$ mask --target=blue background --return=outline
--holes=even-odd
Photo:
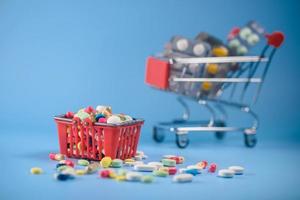
[[[0,166],[1,171],[12,170],[11,174],[6,172],[0,182],[0,199],[35,198],[41,195],[45,198],[69,196],[80,197],[102,197],[106,189],[111,189],[111,198],[123,194],[124,199],[136,193],[136,197],[144,197],[150,194],[154,197],[178,196],[211,197],[263,198],[267,199],[300,198],[300,193],[295,188],[299,181],[299,175],[293,173],[299,164],[299,96],[300,72],[298,64],[300,39],[299,2],[295,1],[209,1],[45,1],[15,1],[1,0],[0,5],[0,89],[1,93],[0,104],[1,108],[0,123],[0,149],[6,164]],[[286,41],[276,55],[259,101],[255,108],[260,117],[262,124],[258,133],[259,145],[254,149],[246,149],[243,145],[241,135],[232,133],[222,142],[217,141],[209,134],[193,134],[190,148],[183,150],[176,149],[173,137],[169,137],[164,144],[155,144],[151,139],[151,127],[156,121],[167,120],[180,115],[181,111],[174,95],[155,90],[144,84],[145,70],[145,61],[148,56],[162,50],[163,46],[173,35],[178,34],[192,38],[201,31],[206,31],[224,39],[232,26],[241,26],[251,19],[255,19],[269,31],[280,30],[286,34]],[[145,119],[140,146],[153,159],[158,159],[163,154],[181,154],[189,158],[189,163],[194,163],[202,159],[206,159],[219,163],[223,167],[239,163],[250,169],[248,175],[227,181],[205,176],[197,179],[194,185],[181,185],[169,184],[170,180],[160,180],[151,186],[135,185],[139,190],[135,191],[130,183],[118,184],[112,181],[100,181],[92,177],[64,184],[49,180],[54,164],[48,161],[47,154],[51,151],[58,151],[56,128],[52,116],[89,105],[95,106],[99,104],[110,104],[115,113],[122,112]],[[48,174],[38,177],[28,176],[28,170],[33,165],[39,165],[48,170]],[[195,117],[206,118],[207,113],[191,102]],[[236,113],[232,118],[233,123],[238,125],[247,122]]]

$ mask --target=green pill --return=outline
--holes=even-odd
[[[123,166],[123,161],[120,159],[113,159],[111,165],[111,167],[115,168],[119,168]]]
[[[168,167],[172,167],[176,166],[176,161],[172,159],[162,159],[162,161],[163,165]]]
[[[88,166],[89,165],[89,161],[83,159],[79,159],[81,160],[78,160],[77,164],[83,166]]]
[[[168,176],[168,172],[160,170],[155,170],[154,172],[153,170],[153,175],[156,176],[160,177],[164,177]]]
[[[153,176],[149,175],[145,175],[147,176],[143,176],[141,179],[142,182],[145,183],[152,183],[154,179]]]

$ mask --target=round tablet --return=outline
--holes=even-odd
[[[218,171],[218,175],[219,177],[228,178],[232,178],[234,176],[235,172],[233,170],[227,169],[222,169]]]
[[[240,175],[244,173],[244,168],[240,166],[231,166],[227,169],[234,171],[234,172],[236,175]]]
[[[204,45],[200,43],[201,44],[197,44],[193,47],[193,51],[194,55],[199,56],[203,55],[205,52],[205,46]]]
[[[188,41],[185,39],[180,39],[176,42],[176,46],[179,51],[185,51],[188,47]]]

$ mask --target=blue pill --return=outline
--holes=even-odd
[[[185,173],[192,174],[194,176],[200,174],[199,170],[197,169],[188,169],[184,171]]]
[[[71,176],[70,174],[60,173],[56,173],[55,175],[54,173],[54,178],[61,181],[64,181],[72,177]]]
[[[102,114],[97,114],[95,117],[95,118],[97,122],[100,118],[104,118],[106,117]]]
[[[63,163],[58,163],[56,166],[56,168],[58,168],[67,164]]]

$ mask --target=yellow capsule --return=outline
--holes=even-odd
[[[208,82],[203,82],[202,85],[202,89],[205,91],[209,91],[212,87],[212,83]]]
[[[76,175],[85,175],[86,174],[86,170],[80,169],[75,171]]]
[[[126,180],[126,176],[122,175],[118,175],[120,176],[116,176],[115,179],[117,181],[125,181]]]
[[[125,159],[124,162],[135,162],[135,160],[133,159]]]
[[[214,56],[221,57],[228,56],[228,50],[227,48],[223,46],[218,46],[220,47],[216,47],[212,49],[212,53]]]
[[[167,167],[161,167],[160,166],[159,171],[169,172],[169,168]]]
[[[110,178],[114,179],[118,176],[114,171],[110,171],[109,176]]]
[[[100,165],[104,168],[107,168],[111,165],[112,161],[111,157],[105,157],[100,161]]]
[[[206,71],[210,74],[215,75],[218,71],[218,65],[216,64],[208,64],[206,69],[208,70]]]
[[[30,172],[33,174],[37,175],[43,173],[43,170],[41,168],[37,167],[34,167],[30,169]]]

